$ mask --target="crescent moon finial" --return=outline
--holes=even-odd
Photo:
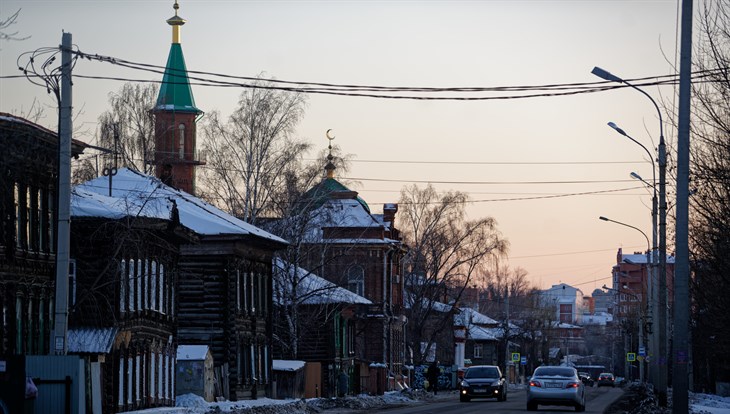
[[[330,133],[332,130],[333,129],[328,129],[325,134],[328,140],[329,139],[331,141],[335,139],[335,137],[334,135],[330,135]]]

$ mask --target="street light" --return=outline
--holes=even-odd
[[[605,221],[610,222],[634,229],[642,234],[646,240],[647,244],[647,250],[646,254],[647,262],[647,278],[650,279],[650,251],[651,251],[649,239],[647,235],[640,229],[634,226],[625,223],[610,219],[604,216],[600,216],[599,219]],[[643,334],[644,322],[645,316],[642,308],[640,321],[639,334],[639,341],[640,347],[644,347]],[[640,370],[640,378],[643,383],[644,381],[644,365],[642,360],[639,364]],[[643,282],[642,284],[642,290],[643,288]]]
[[[640,348],[644,347],[644,332],[646,320],[646,316],[644,308],[638,295],[630,291],[628,285],[624,284],[622,286],[623,290],[619,290],[607,287],[604,283],[602,289],[615,292],[619,295],[619,302],[621,302],[620,297],[621,294],[629,295],[635,298],[635,303],[639,303],[639,312],[638,339]],[[643,361],[639,361],[640,381],[645,383],[644,368]],[[626,359],[625,367],[625,371],[628,371],[627,367],[630,366],[628,359]],[[628,347],[631,348],[631,343]]]
[[[658,353],[659,363],[652,365],[656,373],[656,391],[660,406],[667,407],[667,365],[660,360],[667,355],[667,316],[666,255],[666,147],[663,132],[663,120],[660,108],[654,99],[644,90],[613,74],[599,67],[594,67],[591,73],[605,80],[624,84],[641,93],[651,101],[657,112],[659,120],[660,135],[658,149],[659,173],[659,259],[658,319],[659,325],[657,330],[659,337],[657,342],[659,347]]]
[[[657,274],[656,269],[657,261],[657,217],[658,213],[657,202],[656,167],[652,154],[647,147],[632,137],[614,123],[609,121],[608,126],[638,145],[646,152],[652,164],[652,174],[653,179],[652,184],[647,183],[641,176],[634,172],[630,174],[632,178],[637,179],[641,181],[653,189],[652,204],[652,257],[648,287],[651,300],[651,305],[648,316],[650,320],[661,311],[658,309],[659,299],[659,290],[657,284]],[[659,356],[658,338],[659,334],[655,329],[651,335],[650,345],[651,349],[649,353],[655,358]],[[659,374],[656,363],[649,368],[651,368],[651,376],[652,382],[657,384]]]

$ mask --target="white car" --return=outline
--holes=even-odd
[[[585,411],[585,387],[578,374],[575,368],[558,366],[541,366],[535,370],[529,382],[529,387],[527,390],[527,411],[535,411],[541,405],[573,406],[577,412],[581,412]]]

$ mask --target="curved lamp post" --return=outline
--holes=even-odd
[[[658,205],[656,175],[656,166],[652,154],[647,147],[632,137],[619,127],[613,122],[608,122],[608,126],[623,136],[629,139],[643,149],[647,154],[652,164],[652,184],[647,183],[641,176],[634,172],[630,174],[632,178],[637,179],[641,181],[653,190],[652,203],[652,253],[648,285],[650,301],[650,306],[647,319],[651,321],[659,312],[658,306],[659,302],[659,291],[657,277],[657,266],[658,262],[657,253],[657,237],[658,231],[657,227]],[[659,355],[658,334],[657,329],[651,333],[650,348],[650,355],[655,358]],[[655,364],[650,366],[650,377],[655,386],[658,381],[659,373]]]
[[[640,229],[634,226],[621,222],[613,220],[600,215],[599,219],[605,221],[610,222],[634,229],[642,234],[646,240],[647,244],[647,251],[646,255],[647,259],[647,275],[651,274],[648,266],[650,263],[650,252],[651,250],[648,236]],[[639,303],[640,309],[639,336],[639,346],[644,348],[644,325],[646,317],[642,304]],[[641,382],[645,382],[644,369],[644,362],[640,360],[639,365]],[[638,300],[638,296],[634,294],[632,294],[639,302],[643,302]],[[619,292],[630,294],[629,292]],[[604,289],[607,288],[604,284]],[[609,290],[615,290],[614,288]]]
[[[667,321],[668,317],[667,300],[666,252],[666,147],[663,132],[663,120],[660,108],[654,99],[644,90],[613,74],[599,67],[594,67],[591,73],[605,80],[624,84],[639,92],[650,100],[657,112],[659,120],[660,135],[658,149],[659,173],[659,273],[658,296],[658,340],[656,341],[658,348],[656,355],[660,361],[656,364],[652,364],[655,381],[656,392],[660,406],[667,407],[667,365],[661,361],[667,354]]]

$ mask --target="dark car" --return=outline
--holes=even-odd
[[[570,406],[575,407],[575,411],[581,412],[585,411],[586,400],[585,391],[585,386],[579,378],[575,368],[559,366],[541,366],[535,370],[529,382],[529,387],[527,391],[527,402],[526,407],[528,411],[536,411],[539,405],[547,405]]]
[[[585,372],[578,372],[579,378],[580,378],[584,385],[593,387],[592,386],[594,385],[594,381],[591,377],[589,373]]]
[[[460,402],[468,402],[473,398],[495,398],[499,401],[506,401],[506,394],[507,388],[505,379],[498,366],[491,366],[484,365],[468,367],[459,386]]]
[[[615,378],[613,374],[611,373],[601,373],[598,378],[598,379],[597,383],[598,387],[604,386],[608,386],[615,387]]]

